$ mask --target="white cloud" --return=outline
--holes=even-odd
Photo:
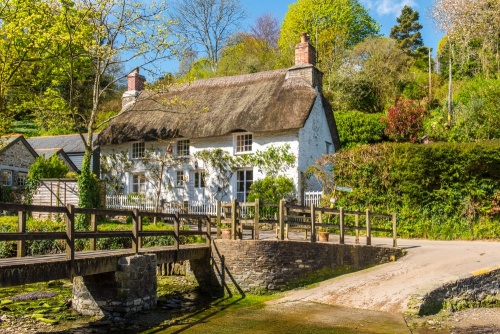
[[[378,15],[382,16],[385,15],[390,15],[399,16],[403,7],[407,5],[408,6],[415,8],[417,5],[415,0],[360,0],[368,9],[375,9]]]

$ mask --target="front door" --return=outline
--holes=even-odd
[[[236,198],[238,202],[246,202],[250,188],[250,187],[253,182],[253,170],[251,169],[245,169],[241,170],[237,170],[237,177]]]

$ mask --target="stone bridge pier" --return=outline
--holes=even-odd
[[[119,258],[116,271],[86,276],[78,276],[73,279],[73,292],[72,307],[81,314],[91,316],[122,317],[128,314],[150,309],[156,306],[157,300],[157,285],[156,272],[157,256],[153,254],[127,256]]]

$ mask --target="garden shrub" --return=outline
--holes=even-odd
[[[422,133],[424,122],[424,115],[428,112],[422,108],[414,101],[403,98],[399,98],[394,105],[388,111],[386,120],[387,126],[385,132],[388,137],[398,142],[417,142]]]
[[[396,212],[398,219],[398,232],[400,236],[445,239],[463,238],[467,239],[500,237],[500,213],[498,209],[500,184],[500,140],[480,143],[437,143],[426,145],[388,143],[354,148],[325,157],[321,164],[334,163],[335,183],[354,188],[351,193],[336,193],[337,200],[336,205],[344,207],[349,210],[364,210],[368,208],[374,211],[387,213]]]
[[[386,126],[382,121],[385,115],[381,113],[374,114],[370,114],[357,111],[342,111],[335,113],[335,119],[339,135],[341,146],[344,149],[350,148],[362,144],[379,143],[385,138],[384,131]]]

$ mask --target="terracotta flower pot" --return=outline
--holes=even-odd
[[[318,240],[321,242],[328,242],[329,238],[329,232],[324,231],[320,231],[319,233],[318,231]]]
[[[231,229],[229,228],[224,228],[222,229],[221,230],[221,235],[222,239],[231,239]]]

